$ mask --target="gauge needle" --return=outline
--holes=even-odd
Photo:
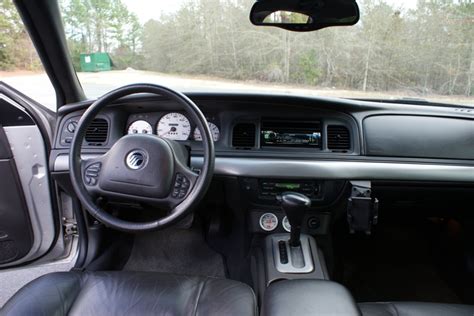
[[[159,137],[162,137],[172,131],[171,130],[171,129],[159,135]]]

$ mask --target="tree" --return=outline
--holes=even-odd
[[[120,69],[131,66],[136,63],[137,52],[141,35],[142,28],[136,15],[130,12],[121,0],[63,0],[61,4],[68,43],[70,48],[76,69],[79,69],[80,53],[106,52],[110,54],[114,63],[115,67]]]
[[[121,69],[128,67],[170,73],[208,75],[233,79],[295,83],[313,86],[370,91],[396,91],[411,95],[427,95],[436,94],[472,96],[474,88],[474,7],[471,0],[419,0],[415,8],[409,9],[380,0],[359,0],[362,21],[351,27],[327,28],[316,32],[294,33],[271,27],[256,27],[249,22],[248,13],[255,0],[186,0],[176,12],[161,14],[143,25],[121,0],[60,0],[67,38],[75,66],[79,67],[80,54],[102,51],[110,54],[116,68]],[[31,67],[35,64],[30,43],[13,6],[9,0],[0,0],[0,68]]]
[[[41,64],[27,33],[12,1],[8,0],[0,0],[0,70],[9,70],[16,69],[35,70],[41,67]]]

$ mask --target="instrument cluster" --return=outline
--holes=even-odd
[[[189,119],[184,114],[177,112],[169,112],[157,118],[155,118],[153,114],[140,114],[134,115],[128,125],[127,134],[155,134],[166,139],[181,141],[189,140],[202,141],[201,131],[195,125],[193,130]],[[216,142],[220,139],[220,132],[219,128],[215,123],[208,121],[209,126],[213,140]]]

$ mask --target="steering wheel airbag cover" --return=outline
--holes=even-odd
[[[99,182],[99,186],[105,190],[119,193],[134,194],[151,197],[163,198],[168,195],[172,184],[174,169],[174,162],[171,149],[166,141],[154,135],[127,135],[118,140],[105,156],[103,160],[102,176]],[[134,154],[142,156],[142,160],[136,160],[141,163],[135,169],[128,165],[131,163],[126,159]]]

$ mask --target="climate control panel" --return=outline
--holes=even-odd
[[[316,181],[289,181],[281,180],[259,179],[259,189],[258,193],[260,198],[273,198],[283,192],[288,191],[296,192],[301,193],[305,195],[310,198],[314,198],[318,196],[320,192],[320,184]]]

